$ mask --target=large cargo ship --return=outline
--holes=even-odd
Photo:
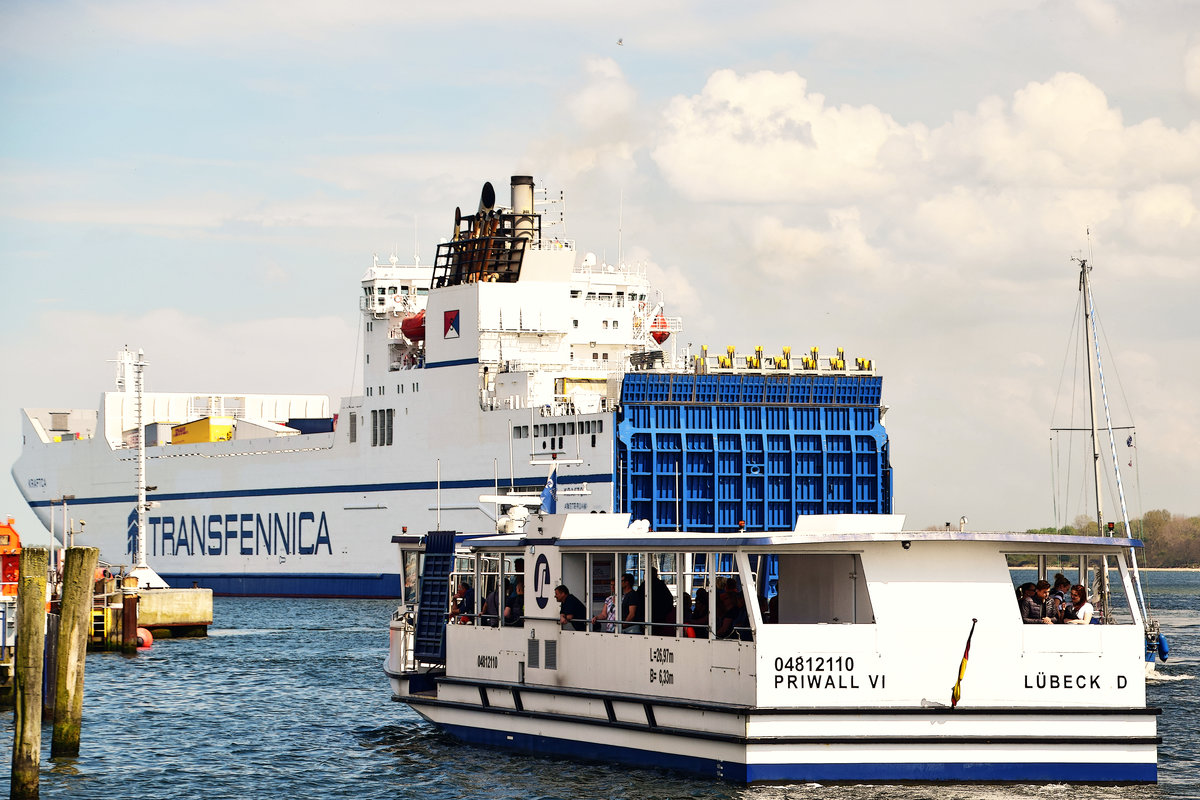
[[[75,543],[98,545],[109,564],[130,564],[138,536],[137,451],[143,447],[148,497],[145,513],[145,560],[167,582],[244,595],[402,596],[403,574],[392,538],[409,531],[486,529],[506,510],[502,495],[541,492],[553,472],[559,511],[627,512],[657,531],[792,531],[800,514],[891,513],[891,476],[879,377],[869,360],[808,350],[798,355],[680,350],[681,319],[667,314],[664,298],[637,265],[602,263],[556,232],[538,209],[532,177],[513,176],[510,207],[499,207],[491,184],[485,184],[475,213],[456,211],[451,239],[439,245],[434,266],[373,263],[361,280],[358,300],[363,328],[363,394],[342,399],[336,415],[325,396],[140,392],[137,356],[126,351],[118,358],[116,390],[102,394],[99,409],[26,408],[22,413],[23,452],[11,471],[24,497],[48,528],[64,501],[89,524]]]

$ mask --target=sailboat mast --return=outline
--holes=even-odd
[[[1096,407],[1094,378],[1095,362],[1093,355],[1095,345],[1091,323],[1093,314],[1089,278],[1090,267],[1086,259],[1077,259],[1081,267],[1080,286],[1083,297],[1085,342],[1088,355],[1086,360],[1087,368],[1089,404],[1093,465],[1093,473],[1095,484],[1097,535],[1104,535],[1103,502],[1102,498],[1101,475],[1099,467],[1100,449]]]

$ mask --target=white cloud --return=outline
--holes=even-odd
[[[1184,81],[1187,91],[1195,98],[1200,98],[1200,44],[1195,44],[1186,51],[1184,58]]]
[[[1107,36],[1115,36],[1123,30],[1123,20],[1115,4],[1101,0],[1075,0],[1075,5],[1081,14],[1092,26],[1095,30]]]
[[[667,106],[653,157],[667,179],[689,199],[707,202],[806,202],[839,204],[864,195],[893,190],[899,177],[890,165],[911,166],[920,159],[925,134],[922,126],[903,127],[875,107],[827,107],[823,95],[808,93],[806,80],[795,73],[760,72],[742,75],[723,69],[711,75],[700,95],[674,98]]]

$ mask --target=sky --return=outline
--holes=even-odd
[[[643,263],[684,325],[681,342],[716,351],[818,347],[872,359],[882,375],[897,510],[914,529],[967,518],[972,529],[1013,530],[1064,524],[1088,512],[1087,485],[1067,464],[1065,434],[1055,447],[1049,429],[1081,423],[1071,404],[1080,257],[1090,260],[1114,426],[1137,425],[1136,448],[1117,440],[1131,515],[1158,508],[1195,516],[1198,501],[1200,354],[1200,4],[1092,0],[976,2],[550,3],[443,5],[396,2],[23,2],[0,5],[0,297],[0,463],[10,466],[20,452],[20,407],[93,407],[114,382],[113,356],[124,345],[145,350],[151,391],[322,393],[336,399],[355,392],[359,281],[374,256],[430,262],[458,207],[476,204],[484,180],[506,188],[509,175],[526,174],[565,199],[567,236],[604,259]],[[0,507],[30,539],[41,530],[7,474],[0,479]]]

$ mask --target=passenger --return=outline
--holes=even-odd
[[[675,618],[674,597],[666,583],[659,577],[657,569],[651,567],[651,596],[652,602],[650,610],[653,622],[657,625],[651,630],[655,635],[668,636],[673,635]],[[662,625],[658,623],[671,623],[668,625]]]
[[[591,619],[593,631],[610,632],[616,632],[616,599],[611,591],[612,585],[611,581],[605,581],[597,586],[608,593],[604,601],[603,609]]]
[[[627,573],[622,576],[621,583],[622,594],[621,607],[621,619],[622,623],[621,632],[637,634],[642,632],[642,626],[638,623],[642,622],[642,601],[639,591],[634,588],[634,578],[632,574]]]
[[[716,633],[717,638],[748,638],[749,621],[744,602],[741,598],[741,593],[738,589],[736,581],[731,579],[726,582],[726,590],[718,596],[718,615]]]
[[[568,588],[564,585],[560,585],[555,588],[555,597],[560,603],[560,624],[565,628],[569,625],[573,630],[581,631],[586,629],[586,609],[581,601],[569,592]]]
[[[467,581],[461,581],[457,590],[452,599],[451,612],[451,618],[457,618],[458,624],[469,624],[471,616],[474,612],[474,596],[473,589]]]
[[[1034,584],[1027,584],[1021,588],[1026,590],[1021,602],[1021,613],[1024,624],[1053,624],[1054,620],[1047,615],[1046,603],[1050,588],[1049,582],[1041,580]]]
[[[1056,624],[1061,624],[1065,619],[1065,613],[1069,605],[1069,597],[1071,586],[1070,581],[1061,573],[1056,573],[1053,586],[1049,596],[1049,603],[1050,615]]]
[[[514,627],[523,627],[524,591],[524,577],[518,577],[513,592],[506,601],[506,606],[504,610],[504,625]]]
[[[690,621],[692,631],[697,638],[707,638],[709,623],[709,595],[706,587],[701,587],[696,592]]]
[[[1086,625],[1091,623],[1094,615],[1094,607],[1088,600],[1087,589],[1082,585],[1076,585],[1071,588],[1072,604],[1072,612],[1073,618],[1065,620],[1069,624],[1079,624]]]
[[[488,593],[485,599],[481,613],[481,619],[483,623],[494,628],[498,625],[500,612],[499,605],[499,592],[493,583],[493,588]]]

